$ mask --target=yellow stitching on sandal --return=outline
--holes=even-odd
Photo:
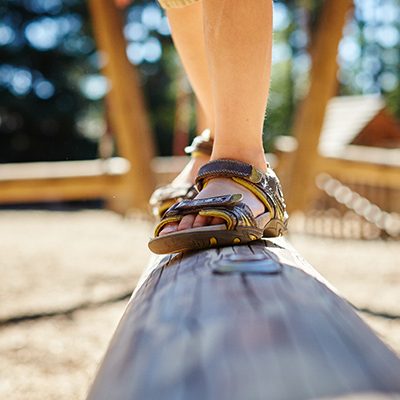
[[[182,216],[178,215],[177,216],[169,217],[164,219],[158,223],[155,229],[154,233],[154,237],[158,237],[160,232],[165,225],[167,225],[167,224],[180,221],[182,218]]]
[[[266,198],[265,194],[263,194],[261,190],[260,190],[252,184],[244,179],[240,178],[232,177],[229,179],[231,179],[236,182],[243,186],[253,193],[263,204],[271,214],[271,218],[275,213],[273,209]]]
[[[214,210],[203,210],[198,213],[198,214],[202,216],[204,216],[215,217],[224,219],[224,220],[227,224],[227,230],[230,230],[233,226],[233,222],[232,218],[222,211]]]

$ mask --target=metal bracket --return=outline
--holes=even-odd
[[[220,274],[240,273],[255,274],[277,274],[281,272],[282,268],[280,263],[264,254],[250,254],[246,255],[240,254],[232,254],[222,257],[213,267],[213,273]]]

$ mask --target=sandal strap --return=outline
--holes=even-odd
[[[189,214],[206,209],[218,207],[232,208],[234,206],[240,203],[243,197],[241,194],[234,194],[232,195],[228,195],[218,196],[200,199],[186,199],[179,202],[170,207],[165,214],[165,217],[169,217],[171,216]]]
[[[250,164],[235,160],[225,159],[211,161],[200,168],[198,176],[196,180],[196,185],[199,192],[204,186],[208,180],[216,178],[230,178],[248,189],[260,199],[271,214],[271,218],[276,218],[283,220],[287,220],[286,205],[283,196],[281,185],[276,175],[267,163],[267,172],[265,173],[259,170]]]
[[[191,144],[184,149],[185,153],[189,155],[196,156],[196,153],[200,153],[206,155],[211,155],[213,147],[213,140],[211,137],[211,132],[209,129],[205,129],[200,135],[196,136]]]
[[[175,203],[185,198],[194,198],[198,192],[195,186],[189,184],[180,186],[178,187],[170,184],[161,187],[155,190],[150,199],[149,204],[153,212],[156,217],[161,217],[168,208]]]
[[[261,182],[265,174],[254,167],[250,164],[243,162],[235,160],[225,159],[219,159],[207,163],[200,168],[196,181],[197,186],[201,186],[202,188],[202,183],[206,180],[219,177],[233,177],[244,178],[249,181],[255,183]]]
[[[157,237],[164,226],[170,223],[179,222],[183,217],[184,216],[178,215],[171,217],[166,218],[165,215],[164,215],[161,220],[156,226],[154,233],[154,237]]]
[[[166,210],[176,202],[186,198],[191,199],[197,195],[197,191],[195,185],[184,185],[178,186],[169,184],[156,189],[153,193],[149,201],[150,206],[154,215],[159,218],[163,216]],[[198,136],[194,139],[191,145],[185,148],[185,152],[193,157],[195,157],[200,154],[205,155],[211,155],[213,145],[213,141],[210,130],[206,129]]]
[[[222,218],[226,222],[226,226],[229,231],[235,229],[239,226],[249,227],[258,225],[251,210],[246,204],[242,202],[243,194],[234,194],[232,195],[217,196],[203,199],[183,200],[170,207],[164,214],[162,219],[155,229],[155,238],[164,226],[169,223],[181,220],[183,216],[196,213],[205,216]]]

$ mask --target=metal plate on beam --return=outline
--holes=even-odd
[[[223,257],[219,260],[216,263],[213,267],[213,272],[217,274],[243,273],[254,274],[277,274],[281,272],[281,267],[280,263],[263,254],[231,254]]]

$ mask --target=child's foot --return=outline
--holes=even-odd
[[[261,163],[256,166],[233,159],[217,159],[208,163],[201,168],[196,179],[196,185],[200,191],[193,199],[186,199],[178,202],[167,211],[155,229],[154,238],[149,241],[149,249],[158,254],[164,254],[185,251],[244,244],[266,237],[276,237],[286,233],[288,217],[280,183],[273,170],[267,166],[263,169]]]
[[[195,199],[199,199],[230,194],[242,194],[243,196],[242,202],[249,206],[254,216],[258,216],[264,212],[265,208],[259,199],[251,192],[241,185],[227,178],[216,178],[209,181],[206,187],[202,189]],[[216,225],[225,223],[223,219],[215,217],[207,217],[195,214],[191,214],[183,217],[179,223],[171,223],[166,225],[160,233],[160,236],[177,231],[181,231],[187,229],[209,225]]]
[[[213,145],[213,141],[209,130],[205,130],[203,133],[195,138],[192,144],[185,149],[186,153],[191,155],[191,159],[189,162],[177,177],[169,184],[161,187],[156,190],[151,197],[149,203],[155,216],[161,218],[167,209],[178,201],[185,199],[192,199],[197,192],[194,188],[195,180],[200,168],[209,161]]]

